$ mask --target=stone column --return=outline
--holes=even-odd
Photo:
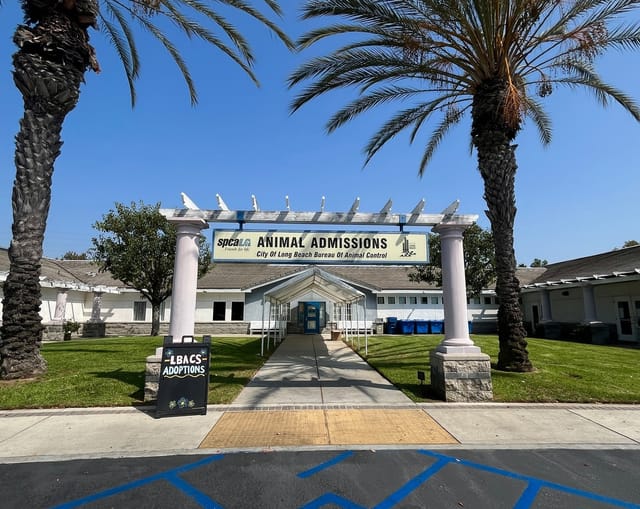
[[[584,315],[584,323],[588,324],[594,322],[598,322],[596,310],[596,306],[593,286],[587,283],[582,286],[583,303]]]
[[[106,324],[101,317],[101,300],[104,292],[98,290],[94,290],[93,295],[91,318],[82,326],[82,336],[85,337],[97,338],[106,337]]]
[[[596,344],[603,345],[609,343],[611,336],[609,326],[598,319],[593,285],[585,282],[582,286],[584,317],[583,323],[586,327],[588,331],[588,335],[583,339],[589,339],[592,344]]]
[[[173,217],[168,220],[177,226],[177,235],[174,268],[171,302],[171,311],[169,333],[173,338],[173,342],[181,342],[183,336],[193,336],[195,328],[195,316],[198,270],[199,251],[198,240],[200,236],[201,230],[208,228],[207,222],[202,219]],[[156,348],[155,355],[151,355],[146,358],[144,401],[149,403],[157,398],[159,376],[163,347]]]
[[[207,222],[202,219],[192,218],[171,218],[168,220],[177,226],[177,235],[172,293],[171,300],[171,311],[169,335],[173,336],[175,342],[180,342],[183,336],[194,336],[196,299],[198,272],[199,249],[198,242],[201,230],[208,228]]]
[[[441,242],[442,278],[445,320],[445,337],[439,346],[430,352],[431,378],[431,388],[436,396],[447,401],[479,401],[493,399],[490,359],[488,355],[482,353],[479,347],[475,346],[469,335],[467,316],[467,304],[463,244],[463,233],[467,226],[447,223],[436,225],[433,230],[440,235]]]
[[[67,289],[58,289],[54,314],[53,321],[56,322],[64,322],[65,318],[67,298]]]
[[[553,320],[552,316],[552,312],[549,291],[545,289],[540,291],[542,312],[541,322],[549,322]]]
[[[440,234],[441,248],[441,259],[443,294],[445,322],[445,338],[435,350],[446,353],[468,353],[475,354],[480,353],[480,348],[475,346],[469,335],[467,315],[467,303],[463,243],[463,233],[467,226],[455,225],[437,225],[433,230]]]
[[[92,310],[91,315],[90,322],[101,322],[101,299],[104,292],[98,291],[94,291],[93,295]]]

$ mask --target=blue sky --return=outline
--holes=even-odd
[[[405,136],[391,142],[363,169],[362,149],[371,134],[395,108],[373,112],[327,136],[324,123],[352,94],[345,92],[330,94],[290,116],[288,108],[295,92],[286,89],[285,80],[291,71],[311,54],[291,55],[263,26],[241,20],[237,22],[252,43],[257,57],[256,72],[263,86],[257,89],[244,73],[224,56],[191,40],[178,44],[190,65],[198,87],[200,104],[193,108],[178,70],[156,42],[141,36],[142,75],[137,84],[138,104],[131,109],[127,85],[114,51],[96,31],[91,34],[103,72],[98,75],[89,72],[77,107],[67,118],[63,131],[64,146],[55,166],[52,201],[44,245],[45,256],[58,257],[68,250],[83,251],[90,247],[94,223],[117,202],[161,203],[163,207],[181,207],[180,191],[187,193],[201,208],[216,209],[215,193],[220,193],[232,209],[249,210],[251,194],[256,194],[261,210],[282,210],[287,194],[295,211],[317,210],[324,195],[328,211],[347,211],[356,197],[360,197],[360,211],[377,211],[391,198],[394,212],[409,212],[422,197],[428,201],[424,212],[439,212],[457,198],[461,203],[459,213],[480,215],[479,225],[489,227],[475,155],[469,152],[469,123],[460,124],[444,141],[422,179],[416,175],[422,151],[419,139],[412,147]],[[546,148],[540,144],[536,130],[528,124],[518,138],[516,190],[518,213],[514,233],[517,262],[529,264],[535,257],[555,262],[610,250],[630,239],[640,240],[640,167],[638,152],[640,125],[615,104],[602,109],[591,96],[581,91],[557,90],[544,102],[553,122],[553,142]],[[8,247],[11,236],[11,191],[15,174],[13,161],[14,141],[23,106],[11,78],[12,34],[21,17],[16,2],[3,2],[0,14],[0,143],[0,246]],[[606,80],[640,100],[640,53],[611,54],[600,60],[599,69]],[[293,38],[309,27],[298,20],[296,10],[288,7],[283,25]]]

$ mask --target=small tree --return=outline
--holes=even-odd
[[[491,232],[483,229],[477,225],[473,225],[464,232],[463,236],[465,275],[468,296],[476,296],[495,281],[495,253],[493,245],[493,238]],[[442,286],[441,259],[441,247],[439,235],[429,234],[430,264],[418,266],[408,275],[410,279],[417,282],[424,281]]]
[[[86,252],[80,253],[73,251],[67,251],[62,255],[61,259],[64,260],[88,260],[89,258]]]
[[[544,267],[548,265],[548,261],[545,259],[543,259],[535,258],[531,264],[530,267],[535,267],[539,268],[540,267]]]
[[[111,210],[92,226],[102,234],[92,240],[93,247],[90,252],[91,256],[99,265],[101,271],[109,271],[116,278],[138,291],[152,304],[152,319],[151,336],[159,335],[160,305],[171,295],[175,256],[176,236],[176,228],[163,216],[159,213],[159,205],[145,205],[141,202],[137,207],[133,201],[129,207],[119,203],[115,203],[115,210]],[[200,251],[198,272],[200,277],[207,271],[210,259],[210,249],[204,237],[200,240]]]

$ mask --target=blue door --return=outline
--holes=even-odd
[[[320,314],[320,303],[314,302],[305,302],[304,305],[304,334],[318,334],[320,331],[320,323],[321,319]]]

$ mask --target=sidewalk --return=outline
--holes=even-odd
[[[206,454],[221,450],[257,450],[289,448],[417,448],[640,448],[640,405],[516,404],[484,403],[473,404],[433,403],[415,404],[391,385],[341,341],[325,341],[318,336],[290,336],[285,340],[232,405],[210,405],[207,415],[156,419],[154,407],[125,408],[56,409],[0,411],[0,462],[4,463],[82,458],[185,454]]]

